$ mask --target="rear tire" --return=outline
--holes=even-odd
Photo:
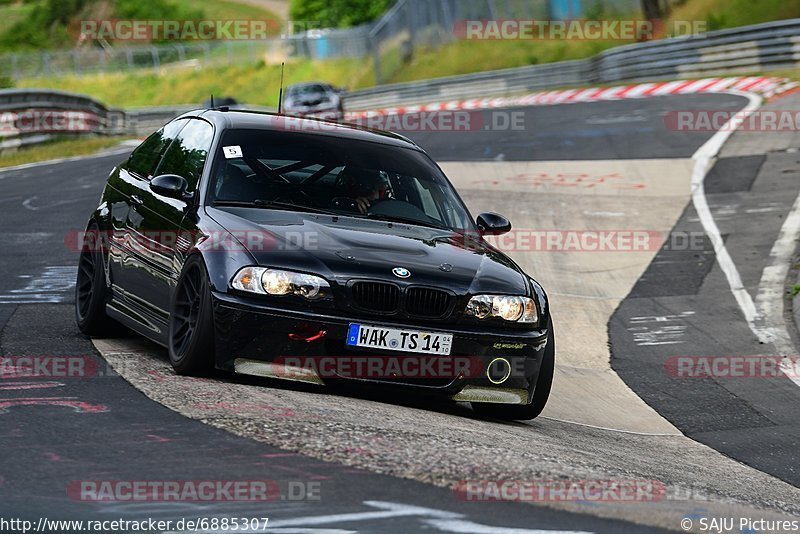
[[[532,402],[527,405],[515,405],[488,403],[471,403],[474,411],[480,416],[495,419],[512,421],[513,420],[532,420],[539,416],[545,407],[549,398],[554,374],[555,354],[555,341],[552,320],[550,320],[547,344],[532,398]]]
[[[169,322],[168,343],[168,350],[170,361],[176,373],[183,375],[206,376],[213,372],[215,359],[212,302],[207,272],[201,259],[197,256],[192,256],[186,263],[179,279],[172,299]]]
[[[88,336],[98,336],[111,333],[116,330],[117,326],[107,315],[105,310],[108,292],[106,281],[99,228],[96,224],[92,224],[87,230],[81,245],[76,282],[75,303],[76,323],[81,332]]]

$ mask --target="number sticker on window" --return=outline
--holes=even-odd
[[[226,159],[230,159],[242,157],[243,155],[241,147],[237,145],[233,146],[227,146],[223,147],[223,152]]]

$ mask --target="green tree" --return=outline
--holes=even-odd
[[[297,21],[302,21],[318,23],[323,27],[345,27],[354,26],[377,19],[393,4],[395,0],[291,0],[290,11],[291,18]]]

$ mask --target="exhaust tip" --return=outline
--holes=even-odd
[[[492,360],[487,367],[486,374],[487,377],[490,382],[496,385],[502,384],[511,376],[511,364],[507,359],[500,357]]]

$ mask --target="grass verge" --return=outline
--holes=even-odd
[[[253,105],[276,106],[279,93],[280,65],[266,65],[261,62],[256,64],[249,64],[209,67],[198,69],[164,69],[160,72],[153,71],[85,76],[81,77],[73,76],[54,78],[31,78],[18,81],[17,87],[49,88],[88,94],[110,106],[121,107],[134,107],[200,103],[208,99],[210,94],[217,96],[232,96],[241,102]],[[308,80],[322,80],[352,89],[372,84],[372,71],[368,63],[362,60],[344,59],[319,62],[291,62],[286,65],[285,85]]]
[[[77,139],[60,138],[38,145],[0,153],[0,168],[8,167],[60,158],[88,155],[117,145],[128,137],[110,136],[112,137],[88,137]]]

